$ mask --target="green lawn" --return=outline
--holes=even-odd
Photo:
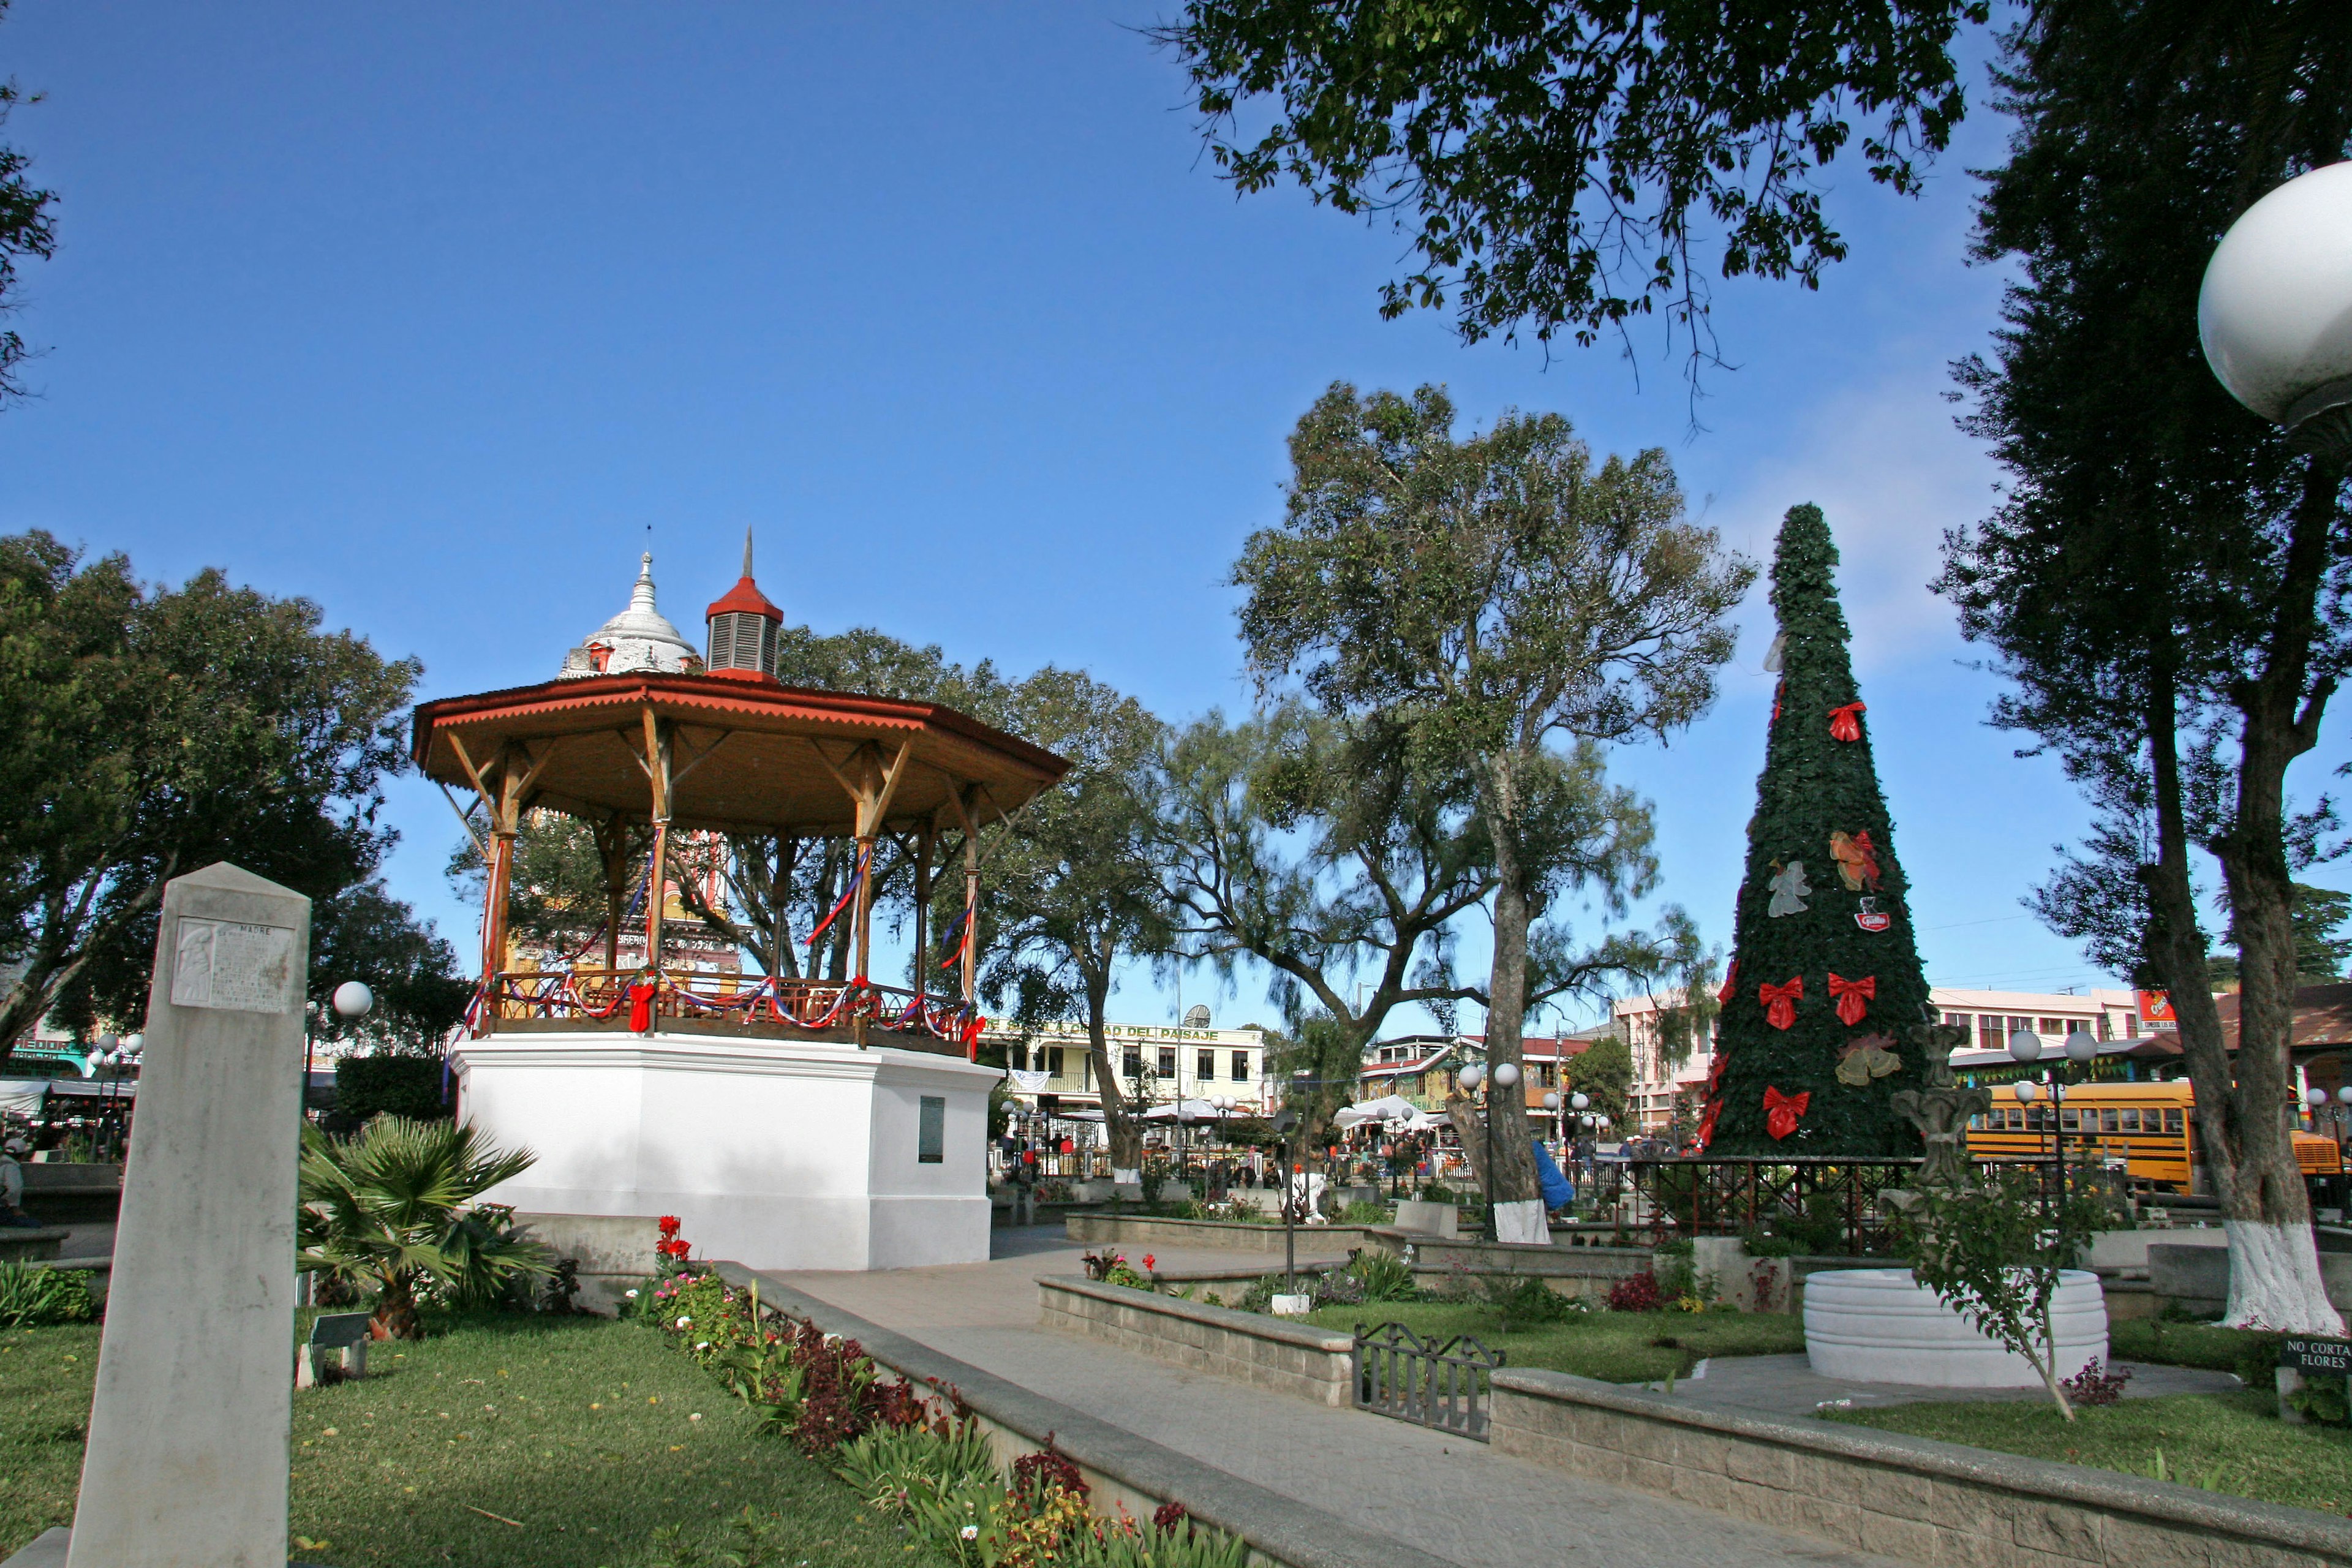
[[[1827,1419],[2043,1458],[2151,1477],[2161,1451],[2165,1479],[2255,1499],[2343,1515],[2352,1512],[2352,1437],[2342,1429],[2287,1425],[2276,1419],[2274,1394],[2249,1390],[2221,1394],[2154,1397],[2081,1411],[2070,1426],[2048,1402],[1924,1403],[1876,1409],[1822,1412]]]
[[[648,1328],[601,1320],[509,1318],[467,1321],[422,1343],[371,1346],[370,1376],[362,1382],[297,1393],[294,1405],[291,1528],[303,1558],[340,1568],[621,1568],[662,1561],[651,1537],[662,1526],[685,1525],[687,1541],[717,1543],[745,1506],[778,1522],[769,1542],[778,1563],[823,1568],[918,1563],[898,1530],[858,1507],[845,1486],[782,1438],[759,1436],[746,1409]],[[99,1338],[95,1326],[0,1331],[0,1557],[52,1524],[69,1522]]]
[[[1801,1352],[1804,1348],[1801,1320],[1792,1315],[1741,1313],[1729,1311],[1633,1313],[1597,1311],[1557,1324],[1529,1327],[1514,1324],[1507,1334],[1494,1309],[1483,1304],[1423,1302],[1328,1307],[1314,1311],[1311,1321],[1322,1327],[1348,1330],[1395,1321],[1423,1337],[1470,1334],[1488,1348],[1505,1350],[1510,1368],[1556,1370],[1614,1383],[1649,1382],[1685,1374],[1706,1357]]]

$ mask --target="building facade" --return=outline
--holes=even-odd
[[[1266,1030],[1255,1025],[1223,1030],[1208,1026],[1204,1010],[1196,1010],[1182,1026],[1107,1024],[1105,1039],[1121,1098],[1150,1106],[1185,1100],[1232,1101],[1231,1114],[1265,1115],[1278,1106],[1279,1092],[1267,1078]],[[1083,1022],[1065,1022],[1027,1032],[994,1026],[983,1037],[984,1042],[1004,1046],[1012,1092],[1025,1112],[1059,1115],[1100,1110],[1101,1089],[1093,1068],[1087,1028]]]

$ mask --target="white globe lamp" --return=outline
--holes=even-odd
[[[2036,1061],[2042,1055],[2043,1046],[2036,1033],[2029,1028],[2020,1027],[2010,1036],[2007,1048],[2013,1060],[2022,1063]]]
[[[1591,1103],[1588,1095],[1580,1091],[1571,1095],[1570,1102],[1572,1108],[1580,1111],[1588,1110]]]
[[[2201,283],[2198,310],[2199,333],[2209,364],[2227,390],[2250,410],[2285,427],[2300,445],[2340,459],[2352,452],[2352,163],[2339,163],[2312,171],[2270,192],[2238,218],[2216,247]]]
[[[1459,1073],[1460,1087],[1466,1092],[1475,1092],[1484,1079],[1484,1071],[1478,1064],[1474,1063],[1465,1066]]]
[[[1496,1087],[1507,1090],[1517,1086],[1521,1080],[1521,1070],[1516,1064],[1507,1061],[1496,1065],[1493,1069],[1493,1079]]]
[[[2078,1066],[2087,1066],[2096,1058],[2098,1047],[2096,1039],[2085,1029],[2076,1028],[2066,1037],[2063,1046],[2064,1054],[2069,1061]]]
[[[2314,1110],[2328,1104],[2329,1097],[2326,1089],[2314,1088],[2306,1091],[2305,1098],[2305,1104]]]
[[[1556,1112],[1560,1107],[1560,1098],[1557,1092],[1547,1092],[1543,1097],[1542,1103],[1545,1110]]]
[[[2012,1085],[2012,1092],[2016,1100],[2023,1104],[2032,1104],[2039,1096],[2039,1085],[2028,1080],[2021,1080]]]
[[[362,982],[349,981],[338,986],[332,994],[331,1002],[336,1014],[346,1018],[356,1018],[367,1016],[372,1011],[374,1001],[371,988]]]

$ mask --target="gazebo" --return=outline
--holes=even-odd
[[[411,751],[428,778],[477,797],[465,817],[487,868],[480,991],[453,1058],[467,1113],[499,1141],[530,1147],[535,1166],[490,1195],[524,1212],[619,1215],[676,1214],[704,1251],[759,1268],[869,1268],[986,1258],[989,1215],[984,1186],[985,1100],[1000,1071],[978,1066],[972,921],[979,884],[978,829],[1017,810],[1067,771],[1064,759],[938,704],[783,686],[773,673],[780,615],[752,583],[748,540],[742,580],[709,610],[708,656],[698,657],[656,608],[648,555],[629,607],[572,652],[556,680],[420,705]],[[707,974],[665,963],[664,925],[677,840],[694,834],[855,839],[856,869],[840,905],[810,917],[851,921],[853,973],[836,979]],[[531,811],[559,812],[589,823],[605,868],[602,963],[526,969],[512,962],[507,924],[518,839]],[[936,847],[961,835],[965,911],[956,986],[943,995],[870,979],[875,857],[886,836],[909,847],[914,862],[914,975],[929,975]],[[618,957],[635,845],[645,847],[643,965],[623,970]]]

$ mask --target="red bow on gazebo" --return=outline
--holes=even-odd
[[[1801,974],[1783,984],[1761,984],[1759,988],[1759,1001],[1767,1009],[1767,1021],[1771,1026],[1784,1030],[1792,1027],[1795,1017],[1795,1004],[1803,995],[1803,982]]]
[[[1768,1086],[1764,1097],[1768,1133],[1777,1141],[1784,1139],[1795,1131],[1810,1102],[1810,1090],[1786,1096],[1775,1088]]]
[[[1835,1012],[1841,1022],[1850,1026],[1859,1024],[1866,1015],[1866,1003],[1875,997],[1875,976],[1867,976],[1851,981],[1832,972],[1828,976],[1828,990],[1835,1004]]]
[[[1849,742],[1858,741],[1861,735],[1858,716],[1866,710],[1865,703],[1859,700],[1830,710],[1830,733],[1833,740]]]

